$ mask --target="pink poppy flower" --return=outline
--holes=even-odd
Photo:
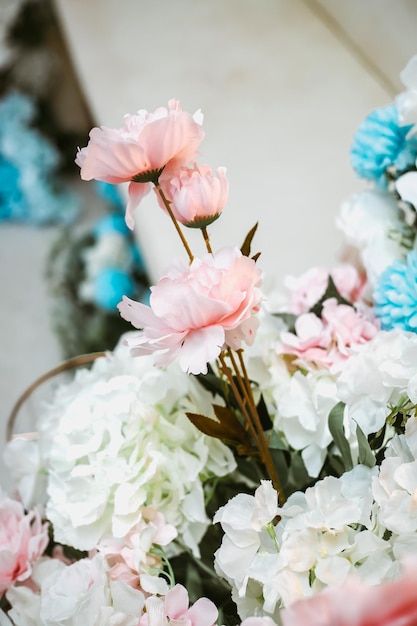
[[[236,248],[224,248],[214,254],[207,254],[201,259],[194,259],[190,265],[181,259],[164,274],[156,286],[151,288],[150,307],[124,297],[118,307],[122,317],[131,322],[136,328],[143,329],[142,333],[131,341],[133,355],[141,355],[159,352],[154,362],[160,366],[166,366],[178,356],[180,365],[183,371],[194,374],[207,373],[207,364],[219,355],[225,345],[235,350],[240,348],[243,340],[249,345],[253,342],[259,321],[252,315],[258,311],[261,295],[258,287],[261,281],[261,274],[253,260],[245,256]]]
[[[167,108],[161,107],[150,113],[142,109],[134,115],[125,115],[124,124],[119,130],[104,127],[91,129],[89,144],[77,152],[76,163],[81,167],[81,179],[86,180],[96,179],[112,183],[129,182],[129,199],[126,215],[126,221],[129,227],[133,227],[133,210],[150,189],[150,182],[156,183],[164,167],[172,171],[195,158],[197,149],[204,137],[204,132],[201,126],[202,120],[201,111],[193,115],[182,111],[178,100],[170,100]]]
[[[160,183],[165,196],[171,204],[171,208],[177,220],[187,227],[204,228],[218,218],[228,199],[229,185],[226,175],[226,168],[220,166],[217,170],[217,176],[213,175],[212,169],[206,165],[194,166],[189,168],[183,166],[173,178],[161,177]],[[164,210],[165,207],[157,190],[155,190],[159,204]]]
[[[218,611],[213,602],[206,598],[200,598],[189,608],[189,599],[187,590],[182,585],[177,584],[167,593],[164,600],[155,596],[149,598],[145,601],[147,612],[139,619],[139,626],[167,626],[171,623],[177,625],[182,624],[185,626],[214,626],[218,616]]]
[[[400,579],[374,587],[368,586],[357,580],[350,580],[341,587],[329,588],[311,598],[299,601],[280,612],[283,626],[360,626],[415,626],[417,622],[417,563],[414,559],[406,565],[404,574]]]
[[[39,513],[33,509],[26,514],[21,503],[8,497],[0,496],[0,594],[7,590],[13,583],[25,581],[31,576],[33,563],[42,555],[48,544],[48,525],[42,523]]]

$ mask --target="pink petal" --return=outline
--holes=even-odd
[[[217,619],[218,615],[218,611],[216,607],[213,602],[206,598],[199,598],[194,604],[187,612],[187,616],[191,621],[193,626],[213,626]]]
[[[181,618],[188,609],[189,601],[188,593],[186,589],[181,584],[176,584],[167,594],[165,598],[165,609],[166,615],[172,619],[177,619]]]
[[[128,189],[128,203],[126,209],[125,220],[128,227],[133,231],[134,225],[134,216],[133,218],[134,211],[140,203],[143,198],[148,194],[151,188],[151,183],[140,183],[130,182]]]

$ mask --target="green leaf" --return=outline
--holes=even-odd
[[[343,417],[345,405],[343,402],[340,402],[334,406],[329,415],[328,422],[329,429],[335,444],[338,448],[341,454],[342,459],[346,472],[353,468],[353,465],[350,447],[349,443],[345,436],[343,424]]]
[[[268,431],[266,431],[265,434],[268,438],[269,435],[268,446],[271,449],[275,449],[288,450],[288,446],[286,445],[284,441],[276,431],[272,430]]]
[[[347,300],[341,295],[337,289],[333,280],[330,274],[329,274],[327,287],[325,292],[319,300],[314,306],[310,308],[309,312],[321,317],[323,307],[323,303],[330,298],[335,298],[339,304],[344,304],[352,307],[352,303]]]
[[[297,319],[298,315],[286,312],[279,313],[280,312],[272,314],[275,317],[277,317],[282,320],[287,327],[288,332],[294,333],[295,331],[295,323]]]
[[[358,454],[359,463],[369,467],[374,467],[376,463],[375,457],[370,446],[367,438],[363,431],[357,423],[356,434],[358,442],[359,450],[359,456]]]
[[[261,422],[262,427],[264,431],[272,428],[273,425],[262,393],[256,408]]]
[[[240,249],[242,254],[249,257],[250,256],[252,240],[254,236],[258,226],[257,222],[248,233],[246,236],[244,241]]]

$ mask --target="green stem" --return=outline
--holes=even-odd
[[[155,186],[164,205],[171,219],[185,249],[188,255],[191,264],[194,258],[194,257],[186,239],[170,206],[170,202],[168,201],[159,184],[160,183],[156,183]]]

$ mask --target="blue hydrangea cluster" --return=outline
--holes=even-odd
[[[393,263],[381,274],[378,285],[374,293],[374,301],[375,313],[381,322],[381,329],[388,330],[395,328],[399,328],[406,331],[417,332],[417,253],[413,251],[408,254],[406,261],[397,260]]]
[[[399,126],[399,120],[398,111],[395,105],[390,105],[383,108],[377,109],[365,118],[354,137],[353,144],[350,152],[351,164],[356,173],[362,178],[375,181],[379,184],[383,184],[382,178],[387,167],[394,165],[400,172],[415,164],[417,153],[417,140],[413,137],[407,140],[407,135],[412,126]]]
[[[62,185],[55,172],[59,162],[59,155],[50,143],[30,126],[35,114],[35,105],[29,97],[17,92],[11,92],[0,101],[0,220],[22,221],[38,225],[49,223],[71,223],[79,210],[79,199]]]

